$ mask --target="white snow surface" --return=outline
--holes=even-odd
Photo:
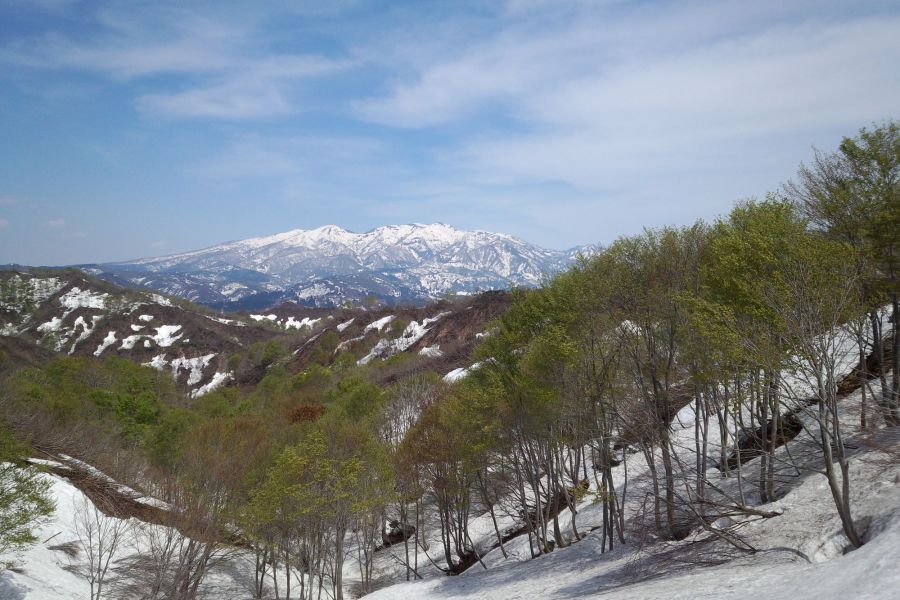
[[[165,325],[156,328],[157,334],[151,338],[161,347],[167,347],[172,345],[176,341],[182,337],[183,333],[179,335],[174,335],[183,327],[180,325]]]
[[[78,287],[74,287],[59,298],[61,305],[69,311],[79,308],[85,308],[102,309],[106,308],[107,293],[97,293],[90,290],[82,290]]]
[[[229,319],[218,317],[214,317],[208,316],[207,318],[216,322],[227,325],[241,327],[245,327],[247,324],[239,320],[233,319]]]
[[[233,378],[233,372],[216,372],[208,383],[191,392],[191,397],[196,398],[204,395],[216,389]]]
[[[57,332],[61,327],[63,322],[61,318],[54,316],[51,320],[42,324],[37,327],[37,331],[44,333]]]
[[[163,296],[158,294],[151,294],[151,299],[156,303],[162,306],[169,307],[173,306],[172,302]]]
[[[381,332],[385,326],[395,319],[395,315],[388,315],[369,324],[364,328],[363,332],[366,333],[372,330],[376,330]]]
[[[446,383],[453,383],[462,379],[469,375],[473,371],[478,369],[483,363],[479,361],[467,367],[462,367],[454,369],[447,373],[443,378]]]
[[[279,318],[274,314],[263,315],[255,314],[251,314],[250,317],[255,321],[262,321],[264,320],[275,321]]]
[[[62,544],[78,542],[75,507],[81,504],[86,497],[65,479],[49,474],[42,474],[51,484],[50,492],[56,504],[55,514],[37,529],[36,534],[39,541],[20,556],[20,569],[0,571],[0,600],[75,600],[89,597],[90,588],[87,580],[72,571],[72,567],[83,565],[83,557],[71,559],[63,551],[51,549]],[[239,553],[213,569],[201,587],[199,598],[207,600],[236,599],[246,597],[245,581],[239,574],[252,573],[251,558],[245,553]],[[113,562],[126,557],[137,550],[146,551],[147,538],[137,532],[158,526],[145,524],[133,518],[128,520],[129,530]],[[144,496],[125,486],[118,486],[121,491],[134,497],[139,502],[164,508],[168,505],[156,499]],[[98,477],[105,478],[105,474],[94,470]]]
[[[167,362],[165,353],[154,356],[150,361],[146,363],[141,363],[145,366],[149,366],[158,370],[164,369],[168,363]]]
[[[298,321],[291,315],[284,323],[284,327],[287,329],[296,329],[313,328],[321,319],[319,318],[313,319],[306,317]]]
[[[204,369],[208,366],[210,362],[216,355],[215,352],[207,355],[191,358],[182,357],[171,360],[171,365],[173,376],[177,379],[179,371],[183,369],[189,371],[189,375],[187,383],[190,387],[199,384],[202,379]]]
[[[116,331],[109,331],[107,335],[102,342],[97,348],[94,353],[94,356],[100,356],[105,349],[116,342]]]
[[[342,332],[348,328],[355,320],[355,318],[352,318],[348,320],[337,325],[336,328],[338,332]]]
[[[73,334],[80,327],[82,328],[82,332],[79,336],[73,343],[69,351],[69,355],[73,354],[78,344],[88,338],[93,332],[97,325],[103,318],[101,315],[95,315],[91,317],[92,321],[91,325],[89,326],[82,316],[77,317],[73,325]]]
[[[130,335],[122,340],[122,343],[119,349],[123,349],[128,350],[133,349],[136,343],[144,337],[140,335]]]
[[[360,275],[383,286],[382,294],[398,295],[403,287],[419,297],[435,297],[450,291],[462,293],[520,285],[536,285],[546,273],[559,271],[572,263],[578,253],[589,253],[589,249],[547,250],[505,234],[482,231],[463,231],[442,223],[426,224],[414,223],[380,227],[364,233],[353,233],[332,224],[311,230],[298,229],[274,235],[232,242],[191,252],[139,260],[131,263],[150,272],[213,270],[224,278],[208,288],[227,300],[237,297],[234,291],[239,283],[230,278],[229,272],[235,268],[252,270],[275,278],[262,286],[294,291],[290,294],[303,302],[333,295],[346,287],[354,288]]]
[[[444,355],[438,344],[434,346],[428,346],[424,347],[419,350],[419,354],[431,358],[438,358]]]

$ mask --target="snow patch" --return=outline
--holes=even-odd
[[[167,347],[172,345],[176,341],[181,338],[183,334],[176,336],[174,335],[183,327],[180,325],[165,325],[156,328],[157,334],[151,338],[161,347]]]
[[[42,333],[47,333],[59,331],[61,327],[63,320],[60,318],[54,316],[51,320],[38,326],[36,330]]]
[[[154,368],[158,370],[163,370],[167,366],[166,355],[165,353],[158,355],[154,356],[150,361],[142,364],[144,366],[148,366]]]
[[[381,332],[385,326],[395,319],[395,315],[388,315],[371,323],[364,328],[363,333],[366,333],[372,330],[376,330]]]
[[[194,398],[200,397],[216,389],[233,378],[233,372],[216,372],[213,376],[210,382],[191,392],[191,397]]]
[[[105,349],[116,342],[116,331],[109,331],[109,332],[102,342],[97,348],[93,355],[98,357],[102,354]]]
[[[190,387],[199,384],[202,379],[203,371],[217,354],[213,353],[207,355],[191,358],[182,357],[172,360],[171,365],[173,373],[173,377],[177,378],[180,370],[184,369],[189,371],[189,375],[187,383]]]
[[[68,312],[80,308],[106,309],[107,293],[96,293],[89,290],[82,290],[78,287],[74,287],[58,299],[60,303]]]
[[[322,319],[310,319],[309,317],[305,317],[299,321],[295,320],[293,316],[291,316],[285,321],[284,326],[287,329],[295,328],[294,329],[312,328]]]
[[[450,383],[456,382],[468,376],[469,374],[483,365],[483,361],[479,361],[468,367],[463,367],[451,370],[443,378],[445,382]]]
[[[266,320],[274,322],[278,319],[277,315],[273,314],[264,315],[254,314],[249,315],[253,320],[258,322],[261,321]]]
[[[151,294],[151,299],[156,303],[162,306],[169,307],[173,306],[172,302],[166,298],[158,294]]]
[[[140,335],[131,335],[122,340],[122,343],[119,348],[121,350],[128,350],[132,349],[137,342],[144,337]]]
[[[96,315],[92,317],[92,323],[90,327],[82,316],[77,317],[73,326],[73,334],[80,327],[82,328],[82,332],[79,336],[73,343],[69,351],[69,355],[73,354],[78,344],[88,338],[93,332],[97,325],[102,320],[103,316]]]
[[[207,316],[207,318],[213,321],[223,324],[232,326],[245,327],[246,323],[238,320],[228,319],[217,317]]]
[[[385,339],[381,339],[371,350],[368,354],[357,361],[357,365],[364,365],[386,353],[391,348],[391,343]]]

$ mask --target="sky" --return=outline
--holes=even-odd
[[[652,227],[685,224],[726,214],[735,201],[777,190],[817,148],[832,152],[843,137],[900,115],[900,3],[894,1],[714,1],[511,0],[507,2],[429,1],[112,2],[65,0],[0,0],[0,263],[57,265],[112,261],[174,253],[228,241],[329,224],[360,232],[386,224],[444,222],[460,228],[505,232],[551,249],[606,242]]]

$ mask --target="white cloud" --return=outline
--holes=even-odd
[[[161,6],[123,14],[106,9],[97,16],[104,32],[85,42],[53,31],[38,37],[20,39],[0,48],[0,62],[28,68],[92,72],[126,84],[136,79],[169,75],[177,77],[176,83],[153,87],[159,91],[138,95],[135,102],[141,112],[172,117],[249,118],[282,116],[296,111],[295,92],[306,80],[352,66],[347,60],[297,53],[270,52],[253,23],[229,23],[182,9]]]
[[[65,219],[61,218],[51,219],[43,222],[44,227],[57,228],[61,228],[65,227],[66,223]]]
[[[900,46],[896,42],[900,18],[880,18],[824,27],[810,25],[766,31],[738,40],[729,40],[678,55],[637,63],[625,63],[596,76],[573,79],[551,89],[533,90],[519,101],[516,108],[534,127],[522,134],[486,136],[465,144],[464,160],[482,172],[515,180],[557,180],[592,189],[628,184],[652,174],[658,177],[683,176],[695,170],[740,169],[768,159],[777,149],[763,149],[775,137],[838,127],[850,135],[857,127],[891,115],[900,96],[900,80],[893,72],[893,65],[900,64]]]
[[[171,117],[206,117],[235,119],[269,117],[279,116],[291,113],[294,109],[280,89],[276,86],[253,87],[231,82],[230,83],[212,87],[191,89],[181,92],[165,94],[150,94],[140,97],[137,101],[138,108],[143,112],[160,114]]]
[[[333,72],[345,68],[350,64],[345,61],[333,61],[319,57],[285,56],[281,57],[270,57],[257,61],[250,61],[228,73],[222,82],[207,86],[195,86],[181,92],[147,94],[137,99],[139,110],[173,117],[257,118],[281,116],[295,112],[298,108],[291,98],[291,90],[300,80]]]

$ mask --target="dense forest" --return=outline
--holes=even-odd
[[[840,400],[851,390],[862,390],[863,404],[855,427],[870,430],[900,425],[900,354],[897,334],[900,238],[900,122],[887,122],[844,139],[836,151],[818,153],[791,181],[761,200],[744,200],[715,222],[657,229],[617,240],[537,289],[515,290],[513,305],[494,322],[473,354],[467,376],[451,383],[428,371],[397,369],[404,356],[360,365],[352,354],[335,360],[336,339],[299,374],[287,367],[292,354],[276,342],[260,342],[230,357],[235,366],[266,373],[257,385],[224,387],[192,400],[177,389],[170,375],[121,358],[56,357],[36,366],[17,367],[0,354],[0,554],[13,562],[16,550],[30,544],[33,524],[54,509],[29,457],[70,455],[163,502],[167,537],[148,529],[145,555],[136,558],[114,588],[103,588],[107,572],[100,549],[90,579],[97,598],[141,589],[144,598],[192,600],[213,564],[236,547],[256,554],[257,598],[272,584],[284,598],[344,598],[343,562],[358,561],[363,594],[374,588],[373,557],[385,545],[405,546],[405,579],[419,578],[425,528],[436,523],[442,545],[428,549],[431,565],[453,575],[479,564],[484,550],[472,542],[471,517],[489,512],[500,552],[511,537],[526,536],[533,556],[554,552],[583,538],[576,507],[588,494],[601,506],[603,550],[648,539],[677,540],[693,535],[716,540],[743,554],[758,550],[741,535],[741,522],[773,516],[759,507],[778,497],[782,458],[775,451],[801,431],[800,413],[816,420],[815,441],[833,504],[851,546],[864,544],[863,526],[854,516]],[[622,507],[630,488],[614,482],[612,469],[638,455],[645,458],[653,475],[643,520],[627,524]],[[672,449],[672,419],[690,406],[697,461],[688,464]],[[517,518],[514,532],[497,526],[500,513]],[[743,462],[758,464],[752,480],[740,476]],[[849,377],[844,369],[848,344],[854,351]],[[111,538],[111,529],[98,527],[93,539]],[[403,375],[385,380],[386,368]]]

